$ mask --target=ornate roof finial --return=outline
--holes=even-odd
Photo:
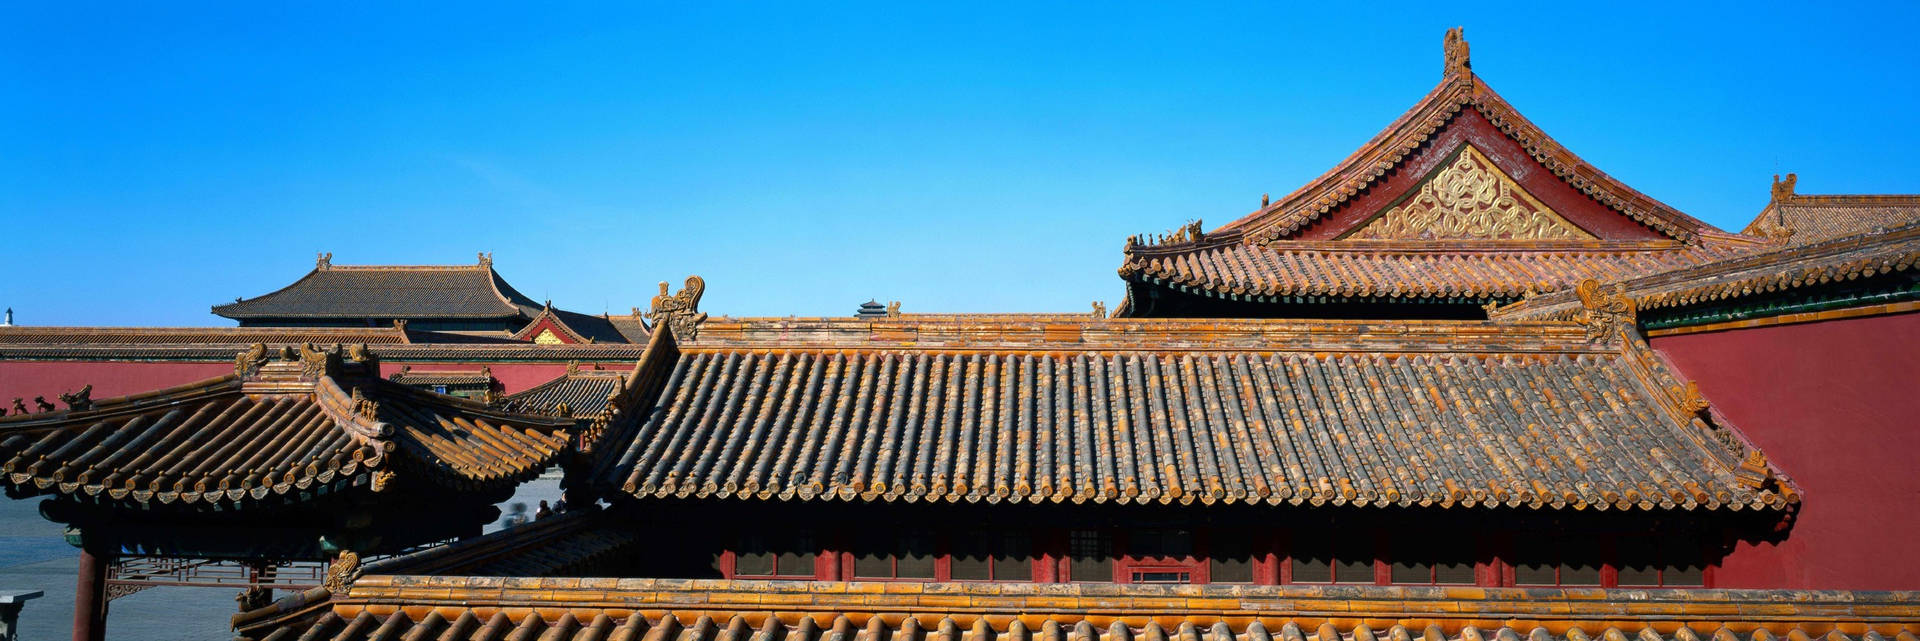
[[[1261,206],[1263,209],[1269,206],[1270,202],[1270,194],[1266,193],[1262,193]]]
[[[1469,45],[1463,34],[1463,26],[1447,30],[1443,44],[1445,59],[1445,64],[1443,77],[1471,74],[1471,67],[1469,53]]]
[[[698,304],[704,292],[704,279],[694,274],[686,279],[684,288],[680,292],[669,294],[667,282],[660,282],[660,293],[652,299],[649,320],[657,327],[664,325],[670,329],[676,339],[691,340],[695,338],[700,323],[707,319],[707,314],[698,311]]]
[[[490,267],[493,263],[493,256],[491,252],[478,252],[478,265],[485,267]]]
[[[332,254],[331,252],[317,252],[316,270],[325,270],[330,269]]]
[[[1108,311],[1106,305],[1103,301],[1092,301],[1092,310],[1091,314],[1093,319],[1100,320],[1108,319]]]
[[[1790,201],[1795,195],[1795,186],[1797,182],[1797,174],[1788,173],[1783,181],[1778,174],[1773,176],[1773,182],[1771,188],[1772,201],[1777,203]]]
[[[1637,305],[1633,298],[1627,295],[1624,283],[1615,283],[1610,287],[1604,286],[1596,280],[1589,278],[1576,285],[1575,292],[1584,307],[1580,320],[1586,328],[1588,342],[1608,341],[1624,337],[1632,331],[1637,321]]]
[[[890,301],[886,307],[886,315],[890,318],[898,318],[901,314],[900,308],[901,302],[896,300],[897,301]]]

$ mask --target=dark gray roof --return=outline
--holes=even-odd
[[[460,266],[336,266],[323,264],[293,284],[266,295],[213,307],[213,313],[232,319],[307,318],[433,318],[500,319],[535,316],[543,306],[514,290],[487,264]]]

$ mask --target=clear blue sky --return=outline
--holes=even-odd
[[[1123,238],[1201,217],[1210,228],[1251,211],[1264,191],[1280,197],[1338,162],[1431,89],[1440,78],[1442,30],[1464,24],[1478,73],[1530,118],[1591,163],[1681,210],[1736,231],[1764,205],[1771,173],[1798,171],[1801,193],[1920,193],[1920,12],[1914,2],[1878,5],[1661,3],[1616,9],[1590,3],[1528,3],[1487,9],[1350,3],[1146,5],[1086,3],[885,3],[840,7],[687,2],[626,7],[275,3],[186,8],[174,3],[75,6],[49,2],[0,8],[0,302],[29,324],[215,325],[209,305],[268,292],[306,273],[320,250],[342,263],[465,263],[487,249],[506,278],[529,294],[585,313],[645,306],[657,283],[698,272],[710,283],[703,309],[718,315],[843,315],[868,298],[903,300],[905,311],[1084,311],[1095,298],[1118,304]]]

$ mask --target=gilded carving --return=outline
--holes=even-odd
[[[1474,147],[1467,146],[1446,166],[1437,171],[1414,195],[1346,236],[1353,239],[1593,239],[1592,235],[1573,225],[1527,193]]]
[[[687,277],[683,290],[669,294],[669,285],[665,282],[659,283],[660,293],[653,298],[648,318],[657,327],[664,325],[670,329],[675,337],[684,340],[694,339],[700,325],[708,316],[698,311],[698,304],[704,292],[704,279],[695,275]]]
[[[331,592],[338,593],[344,592],[348,586],[360,576],[362,572],[359,556],[350,550],[342,550],[338,557],[329,564],[323,584],[324,588]]]
[[[1637,305],[1626,293],[1625,285],[1617,282],[1610,288],[1603,288],[1596,279],[1585,279],[1575,289],[1584,309],[1579,321],[1586,327],[1587,339],[1594,342],[1611,340],[1624,336],[1637,320]]]
[[[533,343],[541,345],[555,345],[565,343],[549,328],[544,328],[533,338]]]

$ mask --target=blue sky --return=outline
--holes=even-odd
[[[1264,191],[1280,197],[1342,160],[1439,81],[1443,29],[1464,24],[1477,72],[1521,111],[1589,162],[1681,210],[1736,231],[1765,204],[1770,174],[1797,171],[1801,193],[1919,193],[1920,5],[1530,3],[1477,8],[1377,4],[883,3],[838,5],[685,3],[623,5],[238,3],[227,5],[18,3],[0,10],[0,302],[27,324],[219,325],[208,306],[270,291],[307,273],[317,251],[333,251],[335,263],[466,263],[491,250],[503,275],[529,295],[588,313],[646,305],[658,282],[701,273],[710,284],[703,308],[716,315],[843,315],[868,298],[903,300],[904,311],[1084,311],[1095,298],[1117,305],[1123,292],[1115,272],[1125,237],[1202,218],[1210,228],[1250,212]]]

